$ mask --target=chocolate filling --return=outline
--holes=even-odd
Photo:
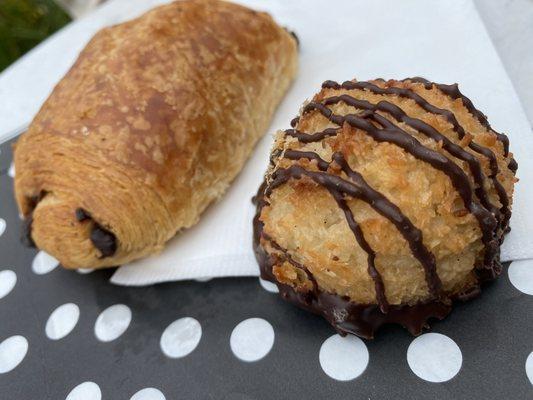
[[[116,239],[115,235],[111,232],[107,230],[95,222],[90,235],[90,239],[93,244],[102,254],[101,258],[109,257],[115,254],[117,248]]]
[[[490,175],[485,177],[479,160],[424,122],[406,115],[402,109],[387,101],[374,104],[344,94],[324,99],[320,103],[312,102],[305,107],[303,113],[317,111],[339,128],[328,128],[322,132],[306,133],[293,129],[286,130],[286,135],[294,137],[301,143],[316,142],[337,134],[345,123],[364,132],[377,141],[395,144],[413,156],[446,174],[461,197],[467,210],[477,218],[485,247],[483,262],[475,267],[478,283],[452,297],[444,293],[436,269],[435,256],[423,245],[422,234],[401,211],[397,206],[371,187],[360,174],[350,168],[342,153],[334,153],[331,162],[324,161],[317,153],[290,149],[275,157],[297,160],[304,158],[315,161],[319,171],[308,170],[296,164],[274,172],[268,185],[264,181],[254,199],[258,210],[254,219],[254,249],[261,271],[262,278],[277,283],[283,298],[303,308],[323,316],[342,334],[351,333],[370,339],[382,324],[393,323],[402,325],[414,334],[419,334],[426,325],[429,318],[443,319],[451,310],[452,300],[467,300],[480,294],[480,283],[496,278],[501,272],[499,249],[505,233],[509,231],[508,223],[511,214],[507,194],[497,178],[499,171],[496,157],[491,150],[472,141],[468,145],[472,150],[488,158],[490,163]],[[345,297],[321,291],[307,267],[295,262],[288,252],[263,232],[263,224],[259,218],[263,207],[269,205],[267,199],[275,188],[293,179],[301,179],[307,177],[327,189],[343,212],[347,223],[360,247],[367,253],[368,273],[374,282],[377,304],[358,304]],[[346,202],[347,196],[364,201],[394,224],[407,241],[412,252],[424,268],[430,297],[426,302],[413,305],[388,305],[383,281],[374,264],[375,255]],[[391,87],[383,88],[368,82],[345,82],[341,84],[326,80],[324,88],[367,90],[379,94],[393,95],[412,99],[427,112],[445,117],[461,140],[467,134],[451,111],[435,107],[410,89]],[[313,283],[313,290],[303,291],[277,282],[272,269],[280,257],[304,271]],[[471,184],[469,178],[454,160],[425,146],[393,122],[376,112],[383,112],[436,142],[442,143],[442,148],[454,157],[468,163],[475,185]],[[411,81],[423,83],[427,90],[434,86],[453,99],[461,99],[466,108],[483,126],[492,131],[485,116],[474,108],[470,100],[461,94],[456,85],[436,85],[419,77]],[[362,111],[358,114],[336,115],[326,105],[342,102]],[[491,178],[500,200],[500,208],[491,203],[483,183],[486,178]],[[268,255],[259,243],[262,238],[281,254]],[[346,174],[347,179],[327,172],[333,162]],[[508,140],[506,136],[493,131],[502,143],[506,157],[508,153]],[[517,165],[513,158],[508,168],[515,173]],[[300,120],[297,116],[290,124],[294,129]]]
[[[93,226],[90,235],[90,239],[93,245],[99,250],[101,254],[101,258],[109,257],[114,255],[117,249],[116,236],[110,231],[106,229],[99,224],[95,221],[93,219],[89,212],[88,212],[82,208],[79,208],[75,210],[76,219],[81,222],[88,220],[93,220]]]
[[[31,213],[29,216],[22,221],[21,239],[21,243],[26,247],[35,248],[36,246],[35,241],[34,243],[31,233],[33,220],[33,216]]]

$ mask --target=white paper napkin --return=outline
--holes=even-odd
[[[533,136],[521,105],[471,0],[446,1],[410,0],[404,1],[324,0],[240,0],[241,4],[270,12],[279,23],[295,31],[301,41],[300,70],[297,80],[276,113],[268,133],[258,145],[245,167],[220,202],[210,207],[197,225],[172,239],[161,254],[144,259],[118,269],[111,279],[113,283],[125,285],[143,285],[166,281],[210,277],[259,275],[252,251],[252,219],[254,211],[250,201],[261,181],[267,164],[272,132],[289,127],[289,120],[295,116],[302,102],[312,96],[326,79],[341,81],[353,78],[364,80],[377,77],[398,78],[422,76],[441,83],[459,82],[461,90],[487,115],[494,129],[508,133],[519,167],[518,175],[521,181],[516,188],[511,231],[502,248],[502,260],[533,258],[533,217],[526,206],[533,203],[533,189],[529,188],[533,172]],[[13,128],[31,118],[56,82],[74,60],[77,53],[98,28],[129,18],[162,1],[152,0],[112,0],[88,17],[71,25],[0,76],[0,103],[0,126]],[[18,122],[13,122],[13,115],[17,115]]]

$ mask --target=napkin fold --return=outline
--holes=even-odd
[[[504,132],[510,137],[512,151],[519,164],[518,176],[521,180],[516,187],[511,224],[512,229],[502,248],[502,261],[533,258],[533,217],[527,206],[533,203],[533,189],[527,184],[533,181],[533,136],[520,102],[471,0],[440,1],[408,0],[402,2],[355,0],[268,0],[243,0],[238,3],[271,13],[278,23],[295,31],[300,39],[300,71],[296,81],[275,114],[270,129],[258,144],[244,168],[221,200],[208,208],[197,225],[179,234],[171,240],[160,254],[137,261],[119,268],[111,278],[111,282],[122,285],[145,285],[159,282],[199,278],[231,276],[256,276],[258,272],[252,249],[252,221],[254,210],[251,200],[263,178],[274,131],[288,127],[303,101],[311,97],[326,79],[341,81],[355,78],[365,80],[379,77],[400,79],[412,76],[423,76],[437,82],[448,83],[459,82],[461,90],[487,115],[494,129]],[[134,17],[164,0],[111,0],[92,14],[72,24],[36,49],[0,76],[0,103],[8,106],[0,110],[0,126],[12,129],[30,119],[56,83],[75,59],[78,52],[98,28]]]

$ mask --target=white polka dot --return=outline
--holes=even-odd
[[[6,223],[4,219],[0,218],[0,235],[1,237],[4,232],[5,232],[6,228]]]
[[[67,400],[101,400],[102,397],[100,388],[96,383],[92,382],[83,382],[70,391],[66,399]]]
[[[322,343],[319,354],[319,362],[324,372],[331,378],[341,381],[346,381],[354,379],[361,375],[365,370],[369,361],[369,355],[368,350],[364,342],[357,337],[349,335],[345,337],[336,334],[331,336]]]
[[[129,307],[123,304],[117,304],[109,307],[102,312],[98,317],[95,323],[94,331],[96,336],[100,341],[107,342],[113,341],[122,335],[128,327],[132,318],[132,313]]]
[[[211,277],[202,277],[194,279],[199,282],[206,282],[211,280],[213,278]]]
[[[17,281],[17,278],[16,273],[10,270],[2,270],[4,271],[0,271],[0,299],[1,299],[10,293],[14,287]]]
[[[66,303],[56,308],[49,317],[46,323],[45,331],[48,338],[52,340],[57,340],[65,337],[74,329],[79,319],[80,311],[78,305],[71,303]]]
[[[130,399],[131,400],[166,400],[165,396],[163,394],[160,390],[153,388],[146,388],[139,391],[133,395]]]
[[[11,163],[11,164],[8,170],[8,176],[10,176],[12,178],[16,177],[15,176],[15,168],[14,163]]]
[[[525,367],[526,371],[526,374],[530,381],[533,386],[533,352],[531,353],[530,353],[526,361]]]
[[[278,289],[277,285],[269,281],[264,280],[260,278],[259,277],[259,282],[262,287],[267,291],[273,293],[279,293],[279,289]]]
[[[461,351],[455,342],[450,338],[444,335],[437,333],[428,333],[420,336],[412,341],[407,351],[407,361],[412,371],[420,378],[430,382],[443,382],[452,379],[460,370],[462,363],[462,355]]]
[[[37,255],[34,258],[32,264],[32,270],[35,274],[42,275],[50,272],[54,269],[59,265],[59,261],[50,255],[43,251],[39,251]]]
[[[271,324],[266,320],[259,318],[249,318],[239,323],[232,331],[230,339],[230,347],[236,357],[243,361],[250,362],[259,360],[266,356],[273,347],[275,336],[274,330]]]
[[[94,271],[94,269],[92,268],[81,268],[77,269],[77,272],[81,274],[88,274]]]
[[[200,341],[202,334],[202,329],[200,324],[196,319],[189,317],[185,317],[172,322],[164,331],[160,340],[160,345],[161,349],[165,355],[171,358],[179,358],[184,357],[191,353],[196,348]]]
[[[533,295],[533,260],[521,260],[517,261],[513,261],[510,265],[508,269],[508,273],[509,279],[513,286],[520,291],[524,293],[529,295]]]
[[[9,337],[0,343],[0,374],[9,372],[18,366],[22,361],[26,355],[28,350],[28,343],[25,337],[18,335]]]

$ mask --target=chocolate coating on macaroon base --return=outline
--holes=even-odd
[[[262,234],[262,225],[257,216],[254,220],[254,250],[257,261],[260,267],[261,278],[276,284],[283,299],[305,310],[321,316],[327,320],[340,335],[353,334],[366,339],[372,339],[376,331],[384,324],[399,324],[406,328],[411,334],[416,335],[420,334],[424,328],[428,327],[427,319],[434,318],[441,320],[449,314],[452,308],[450,302],[446,303],[440,301],[436,301],[410,306],[388,306],[387,313],[383,312],[377,304],[358,304],[345,297],[322,291],[315,285],[313,290],[306,292],[301,292],[290,286],[278,282],[272,271],[274,264],[272,257],[267,254],[260,244],[260,238]],[[257,196],[262,194],[261,189]]]

